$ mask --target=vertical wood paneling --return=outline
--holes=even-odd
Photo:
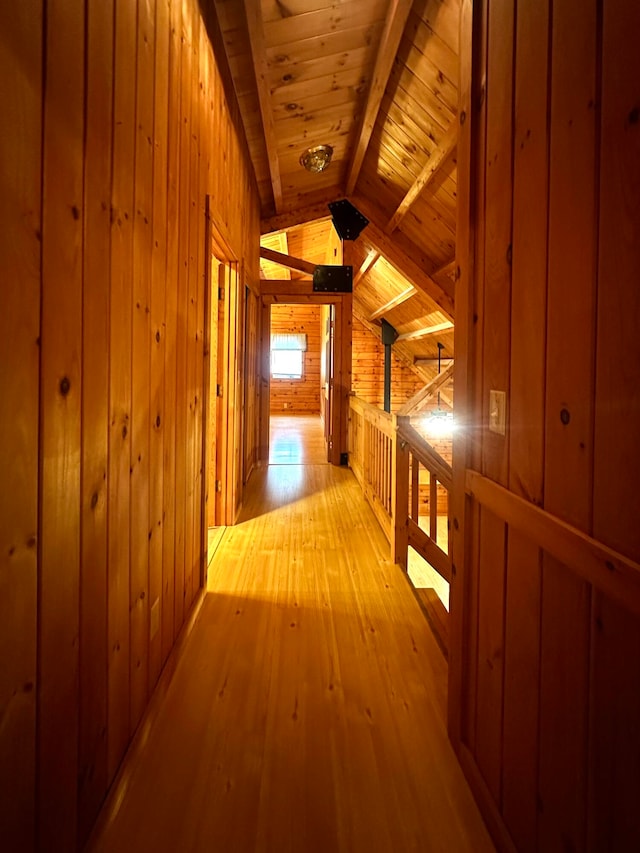
[[[503,764],[503,812],[506,823],[519,851],[536,851],[537,813],[538,720],[540,663],[540,626],[541,556],[539,547],[510,528],[508,541],[505,630]]]
[[[591,603],[590,587],[558,562],[544,555],[542,588],[540,724],[538,849],[546,851],[583,850],[585,841],[587,771],[586,760],[588,697],[589,620]]]
[[[108,768],[110,778],[114,774],[125,751],[129,736],[129,543],[131,427],[131,345],[132,323],[131,288],[133,244],[133,180],[135,153],[135,88],[132,84],[132,71],[136,66],[136,6],[124,0],[116,0],[115,22],[112,212],[111,255],[109,440],[108,551]]]
[[[483,338],[482,347],[482,394],[483,424],[482,465],[484,474],[505,485],[508,478],[508,438],[487,431],[489,389],[509,390],[510,307],[511,301],[512,182],[513,40],[515,16],[514,2],[488,5],[487,34],[486,131],[486,170],[484,182],[485,227],[483,252],[484,274],[482,285]],[[504,523],[483,509],[479,517],[477,657],[475,713],[475,753],[477,762],[493,798],[499,807],[501,798],[502,725],[504,638],[504,595],[506,531]]]
[[[84,174],[84,208],[82,446],[81,580],[80,621],[80,719],[78,791],[79,841],[84,842],[95,819],[107,785],[107,520],[109,417],[109,321],[110,273],[111,131],[112,126],[114,6],[112,1],[92,0],[87,6],[85,153]]]
[[[504,592],[506,541],[506,527],[503,521],[486,509],[481,509],[480,516],[478,583],[478,600],[477,683],[475,752],[477,762],[496,804],[500,805],[501,797],[503,674],[504,648]]]
[[[476,213],[462,258],[478,265],[456,306],[475,301],[475,317],[465,363],[455,370],[471,400],[481,377],[482,399],[475,398],[471,421],[486,424],[489,388],[508,391],[507,434],[505,440],[482,431],[480,456],[463,446],[472,467],[634,560],[640,555],[637,503],[640,360],[638,345],[640,254],[636,223],[640,220],[640,137],[637,36],[640,12],[629,0],[478,3],[474,38],[482,44],[484,15],[488,16],[488,53],[470,73],[480,91],[487,68],[487,129],[473,127],[469,148],[458,151],[461,170],[472,170],[476,155],[482,168],[472,184]],[[478,639],[478,650],[457,676],[455,642],[451,654],[452,680],[463,682],[451,695],[464,697],[460,712],[449,715],[469,744],[518,850],[635,849],[640,842],[635,803],[640,738],[637,733],[639,623],[580,578],[581,565],[562,566],[545,551],[546,538],[530,543],[515,528],[508,529],[505,611],[501,611],[503,522],[498,517],[488,533],[486,509],[459,491],[457,506],[465,507],[464,533],[453,553],[465,558],[462,623],[457,632],[459,656]],[[502,618],[506,635],[495,665],[499,672],[504,656],[504,693],[490,655],[499,646]],[[513,221],[512,278],[509,272],[509,222]],[[510,86],[516,95],[512,134]],[[473,520],[482,517],[479,545]],[[493,821],[496,812],[485,802],[487,816]]]
[[[5,650],[0,671],[0,836],[9,849],[33,848],[35,825],[33,792],[35,788],[36,667],[38,480],[38,436],[41,228],[42,58],[43,3],[39,0],[32,0],[18,6],[3,4],[0,8],[0,108],[4,126],[14,131],[0,133],[0,156],[3,191],[0,195],[0,254],[3,263],[2,308],[0,315],[0,385],[2,389],[3,415],[0,419],[0,467],[3,485],[0,491],[0,646]]]
[[[640,764],[640,734],[638,730],[640,715],[640,622],[623,609],[603,599],[598,599],[595,609],[593,648],[593,668],[590,778],[593,782],[588,809],[590,828],[589,849],[595,851],[635,850],[640,846],[640,812],[638,808],[638,768]]]
[[[166,660],[177,632],[175,625],[175,601],[176,463],[177,337],[177,290],[179,259],[178,248],[178,226],[181,123],[180,118],[181,64],[181,41],[180,4],[170,0],[169,74],[168,110],[169,114],[168,137],[167,198],[167,263],[165,305],[165,372],[164,393],[165,397],[163,497],[162,640],[162,662]]]
[[[640,478],[640,456],[636,445],[640,430],[640,294],[637,284],[640,279],[640,244],[638,224],[640,220],[640,55],[637,38],[640,27],[640,5],[629,0],[603,4],[602,37],[602,115],[600,159],[600,193],[595,430],[594,457],[594,532],[597,538],[636,560],[640,560],[640,531],[636,485]]]
[[[165,419],[166,316],[165,311],[167,269],[167,208],[169,45],[169,0],[157,0],[155,27],[154,142],[153,165],[153,240],[151,262],[151,305],[150,418],[150,493],[149,516],[150,543],[149,548],[149,600],[150,614],[149,637],[149,690],[153,688],[160,672],[162,661],[162,626],[164,622],[163,569],[164,526],[163,509]]]
[[[150,321],[153,191],[153,99],[147,94],[153,91],[154,75],[154,36],[155,0],[138,0],[137,51],[137,71],[134,222],[133,236],[132,342],[131,493],[131,528],[130,614],[131,624],[130,666],[131,695],[130,712],[131,732],[137,727],[146,703],[148,691],[149,611],[149,443],[150,423],[149,398],[151,327]]]
[[[204,561],[205,541],[208,537],[204,502],[204,407],[205,399],[204,376],[204,324],[205,312],[208,308],[208,300],[205,295],[205,237],[208,161],[210,156],[209,115],[207,108],[207,94],[209,90],[207,40],[204,25],[199,26],[199,83],[198,87],[199,141],[197,203],[196,258],[196,299],[194,413],[194,468],[195,472],[194,503],[193,564],[192,600],[204,579]]]
[[[512,491],[540,505],[543,497],[544,448],[548,185],[548,126],[547,122],[549,3],[521,0],[517,6],[514,85],[515,89],[513,207],[513,258],[512,265],[509,442],[509,486]],[[536,850],[541,557],[538,547],[513,531],[509,531],[505,612],[503,771],[503,813],[508,827],[520,850]]]
[[[544,508],[588,531],[591,517],[591,480],[595,279],[595,143],[596,3],[563,2],[553,5],[549,210],[548,316],[546,440]],[[587,775],[586,752],[590,601],[590,589],[545,554],[543,574],[540,719],[539,844],[542,849],[566,849],[567,844],[581,850],[585,839]]]
[[[596,44],[596,0],[564,0],[553,7],[549,209],[548,319],[547,334],[545,507],[586,532],[590,529],[592,489],[594,376],[593,369],[595,292],[597,251],[596,232]]]
[[[124,753],[129,737],[129,586],[129,515],[131,503],[131,333],[132,325],[131,302],[131,283],[133,256],[133,223],[134,213],[133,180],[135,156],[135,88],[132,84],[131,73],[135,79],[136,57],[136,6],[123,0],[117,0],[114,78],[112,223],[111,244],[110,373],[109,406],[109,569],[109,701],[108,754],[109,776],[114,774]]]
[[[601,101],[598,264],[593,502],[593,529],[595,537],[634,559],[640,561],[640,532],[636,484],[640,471],[637,437],[640,430],[640,299],[637,286],[640,275],[640,81],[640,58],[636,44],[640,25],[640,7],[628,0],[601,4]],[[594,633],[591,738],[590,848],[594,850],[635,849],[640,843],[637,801],[640,742],[637,723],[640,679],[638,666],[640,622],[597,595],[592,626]]]
[[[227,224],[226,242],[253,282],[258,270],[258,200],[244,143],[237,138],[238,105],[228,103],[195,0],[121,0],[60,2],[30,0],[0,15],[0,102],[6,122],[0,145],[4,169],[0,216],[4,280],[0,374],[7,416],[1,420],[4,498],[0,524],[0,633],[10,651],[0,668],[0,845],[8,849],[74,850],[85,841],[183,619],[185,547],[191,547],[188,605],[198,588],[203,525],[201,467],[204,333],[204,198],[216,186],[217,219]],[[231,421],[231,446],[238,448],[242,421]],[[237,465],[236,498],[241,499],[241,466]],[[186,512],[190,511],[189,541],[185,539]],[[176,559],[176,518],[181,537]],[[176,626],[175,589],[181,606]],[[243,347],[242,313],[237,341]]]
[[[79,690],[79,628],[82,302],[83,143],[84,127],[84,1],[47,3],[43,173],[43,226],[40,401],[40,492],[38,698],[38,842],[41,850],[71,850],[76,847]]]
[[[467,430],[470,462],[477,471],[482,469],[484,429],[477,429],[477,419],[483,415],[486,405],[484,401],[485,385],[483,377],[483,368],[485,307],[484,300],[485,276],[485,258],[487,238],[486,206],[487,200],[487,129],[488,113],[487,96],[488,74],[488,3],[473,0],[473,44],[478,56],[471,72],[474,78],[470,81],[473,113],[477,120],[472,128],[474,146],[469,147],[472,198],[469,207],[469,216],[474,225],[471,236],[473,255],[468,281],[470,285],[469,304],[472,325],[467,326],[473,343],[468,351],[467,362],[469,366],[468,389],[475,416],[471,423],[476,429]],[[455,300],[460,300],[460,283]],[[460,358],[455,364],[458,370]]]
[[[189,225],[190,218],[191,76],[192,70],[188,4],[181,4],[180,32],[181,36],[180,138],[179,193],[179,220],[176,224],[178,231],[177,329],[176,394],[176,470],[175,497],[175,549],[176,571],[175,577],[174,628],[177,634],[184,621],[186,564],[186,534],[188,482],[186,465],[187,419],[188,405],[187,368],[189,344],[188,339]]]
[[[511,350],[509,432],[509,488],[541,506],[543,496],[546,310],[548,185],[548,135],[547,112],[548,88],[549,0],[519,0],[517,8],[516,32],[513,215],[513,249],[511,299]]]
[[[484,432],[483,437],[483,473],[503,485],[508,482],[508,438],[488,431],[490,389],[509,391],[510,367],[511,254],[512,248],[512,206],[513,68],[515,1],[488,4],[488,47],[486,96],[487,100],[486,127],[485,231],[483,299],[484,326],[483,331],[483,393],[482,400]]]
[[[192,69],[189,95],[191,107],[189,190],[187,314],[187,438],[185,446],[186,492],[185,559],[185,613],[193,600],[194,547],[196,475],[195,471],[196,443],[196,352],[197,308],[196,304],[198,271],[197,266],[199,223],[198,191],[199,187],[199,131],[200,127],[198,47],[199,41],[199,16],[194,14],[191,6],[188,27],[188,43],[192,58]]]
[[[476,722],[478,614],[478,565],[479,507],[467,501],[463,474],[467,464],[479,469],[482,464],[482,430],[477,428],[477,419],[482,415],[483,385],[484,304],[486,168],[488,11],[487,4],[474,2],[463,5],[461,12],[461,39],[467,44],[461,57],[460,90],[463,96],[459,139],[462,143],[458,156],[461,179],[462,205],[458,212],[459,243],[456,251],[459,277],[456,287],[456,313],[460,312],[454,380],[458,388],[464,383],[461,400],[464,429],[455,432],[453,449],[454,469],[454,541],[453,564],[455,568],[452,584],[450,663],[451,677],[449,718],[450,726],[473,753],[475,749]],[[456,655],[459,659],[459,670],[456,664]]]

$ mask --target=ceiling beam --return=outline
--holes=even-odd
[[[432,277],[437,279],[446,278],[453,282],[454,280],[456,265],[456,259],[454,258],[432,272]]]
[[[378,224],[379,216],[373,206],[358,194],[351,202],[369,219],[369,224],[363,232],[361,239],[365,240],[377,249],[388,262],[394,267],[410,282],[432,299],[438,308],[447,318],[452,319],[454,314],[453,285],[450,293],[445,290],[445,286],[434,281],[432,277],[425,272],[426,261],[425,257],[415,245],[411,243],[414,249],[408,251],[404,245],[411,242],[406,239],[401,246],[397,237],[389,237]]]
[[[263,279],[260,283],[260,296],[266,296],[303,295],[314,295],[312,279],[302,279],[293,281],[289,279]]]
[[[365,259],[354,276],[353,283],[353,290],[357,286],[362,279],[369,273],[380,257],[380,252],[372,248],[368,253]]]
[[[260,266],[260,276],[262,279],[275,278],[291,278],[291,271],[287,268],[283,269],[279,267],[275,274],[272,269],[272,263],[261,257]],[[287,232],[278,232],[274,235],[270,235],[268,239],[266,248],[277,251],[285,255],[289,255],[288,245]]]
[[[406,402],[398,411],[397,415],[410,415],[429,399],[444,385],[452,378],[454,366],[451,364]]]
[[[430,358],[414,357],[414,364],[426,368],[438,367],[439,361],[437,357]],[[454,358],[440,358],[440,367],[447,367],[454,362]]]
[[[287,232],[283,232],[278,235],[278,239],[279,245],[278,249],[283,253],[289,255],[288,238]],[[291,271],[285,268],[285,273],[284,278],[291,279]]]
[[[393,344],[392,352],[394,357],[423,381],[429,381],[432,377],[432,373],[414,363],[413,355],[406,346],[401,343],[398,347],[397,341]],[[380,327],[375,325],[368,320],[364,308],[355,296],[353,302],[353,315],[376,340],[381,342],[381,334]]]
[[[453,327],[453,323],[447,320],[446,322],[440,323],[411,332],[400,334],[397,339],[398,342],[416,340],[424,338],[432,335],[451,330]]]
[[[311,262],[278,252],[262,246],[260,248],[260,257],[282,266],[288,269],[302,272],[312,276],[316,268],[316,264]]]
[[[268,69],[261,6],[260,0],[244,0],[244,5],[260,109],[276,213],[280,212],[282,205],[282,191],[280,171],[277,150],[277,139],[274,124],[270,90],[268,80]]]
[[[365,107],[362,117],[360,128],[349,169],[346,186],[346,193],[351,194],[354,190],[370,140],[382,100],[412,5],[414,0],[391,0],[387,14]]]
[[[302,225],[316,220],[331,219],[331,215],[327,205],[331,202],[344,199],[344,188],[335,186],[326,189],[321,195],[317,193],[300,195],[299,200],[304,203],[305,197],[309,203],[301,204],[297,207],[293,207],[289,210],[261,220],[260,228],[262,236],[276,231],[287,230],[298,225]]]
[[[441,167],[456,147],[458,126],[457,121],[453,121],[445,134],[430,156],[422,170],[399,205],[394,214],[387,224],[385,230],[387,234],[391,234],[398,226],[415,201],[431,182]]]
[[[370,315],[369,320],[373,322],[388,313],[414,296],[418,291],[412,284],[411,286],[397,295]]]

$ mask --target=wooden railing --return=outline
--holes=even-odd
[[[407,480],[409,485],[407,502],[399,495],[396,510],[396,525],[403,526],[406,522],[408,543],[449,583],[451,575],[451,549],[450,494],[452,486],[452,468],[410,424],[408,419],[398,418],[397,437],[401,451],[397,456],[397,465],[405,468],[398,472],[398,479]],[[427,515],[421,508],[428,508],[428,529],[421,526],[421,519]],[[447,526],[444,531],[437,529],[445,521]],[[428,498],[423,497],[424,490],[428,490]],[[400,555],[395,554],[397,562]],[[441,547],[444,540],[446,547]]]
[[[393,524],[393,507],[394,453],[396,429],[395,417],[353,396],[350,400],[349,442],[349,459],[350,465],[387,538],[391,541]]]
[[[386,413],[354,396],[350,402],[349,463],[391,546],[392,558],[406,570],[408,561],[408,546],[412,547],[449,583],[451,574],[451,531],[449,521],[449,496],[452,485],[452,468],[411,425],[408,417],[400,417]],[[439,518],[441,525],[446,518],[446,531],[438,530]],[[424,521],[428,514],[428,526],[425,530]]]

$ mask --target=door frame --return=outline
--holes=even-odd
[[[335,465],[345,464],[348,457],[348,423],[352,368],[351,358],[352,336],[352,293],[335,294],[314,292],[312,282],[302,280],[261,280],[261,313],[260,346],[261,387],[259,459],[262,464],[269,463],[270,376],[270,327],[271,307],[273,303],[332,305],[335,311],[333,357],[334,373],[333,398],[330,416],[331,420],[330,443],[328,449],[328,461]]]
[[[233,445],[233,433],[229,437],[230,400],[235,393],[235,376],[233,352],[237,342],[232,303],[238,295],[230,291],[240,288],[239,260],[230,243],[224,223],[219,219],[212,204],[211,197],[207,195],[205,209],[205,298],[203,398],[202,451],[203,485],[201,499],[201,534],[203,561],[201,568],[201,582],[205,585],[208,560],[208,537],[210,501],[214,503],[213,517],[216,527],[231,523],[227,483],[235,474],[229,461],[228,444]],[[215,479],[221,480],[222,492],[216,492]],[[217,394],[217,385],[221,385],[222,397]],[[218,434],[224,439],[218,442]],[[212,440],[215,446],[212,454]]]

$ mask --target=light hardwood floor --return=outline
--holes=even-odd
[[[209,568],[208,591],[192,631],[179,654],[170,683],[165,683],[102,817],[99,833],[90,849],[98,851],[206,851],[280,853],[365,853],[404,853],[408,851],[485,851],[493,848],[445,733],[446,665],[405,577],[388,559],[388,546],[349,469],[320,465],[271,465],[252,476],[239,525],[227,529]]]
[[[324,442],[323,425],[318,415],[270,415],[270,435],[269,464],[327,464],[327,450]]]

